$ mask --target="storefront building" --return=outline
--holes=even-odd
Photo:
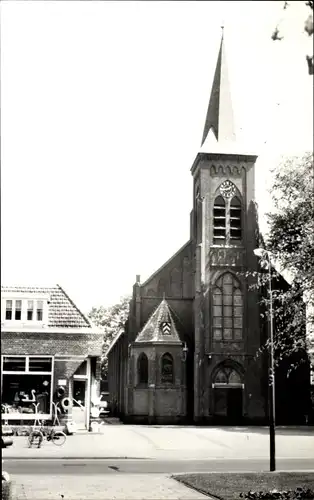
[[[1,409],[2,419],[12,424],[33,424],[36,419],[54,421],[57,417],[60,422],[74,421],[77,428],[90,428],[91,407],[99,395],[100,385],[100,358],[102,346],[103,334],[94,327],[75,305],[61,287],[58,285],[54,287],[41,288],[37,287],[1,287]]]

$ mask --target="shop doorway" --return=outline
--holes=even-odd
[[[73,379],[73,401],[72,418],[75,423],[78,430],[86,428],[86,417],[87,385],[87,381],[83,380]]]

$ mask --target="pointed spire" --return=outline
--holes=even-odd
[[[234,125],[230,90],[229,86],[228,73],[226,61],[226,57],[224,43],[224,26],[222,26],[222,32],[220,48],[213,81],[210,99],[207,112],[201,146],[202,147],[208,136],[214,135],[217,141],[221,142],[234,141],[235,139],[235,129]]]

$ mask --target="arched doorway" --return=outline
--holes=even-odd
[[[213,411],[215,421],[229,425],[241,424],[243,417],[243,393],[244,386],[243,381],[243,377],[239,368],[234,366],[222,364],[218,366],[214,373],[212,378],[213,400]]]

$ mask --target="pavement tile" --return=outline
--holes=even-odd
[[[13,496],[14,500],[127,500],[159,500],[163,499],[184,500],[208,500],[209,497],[187,487],[171,478],[164,475],[156,474],[114,474],[100,475],[76,476],[60,475],[41,478],[34,475],[24,475],[12,476],[13,484]]]

